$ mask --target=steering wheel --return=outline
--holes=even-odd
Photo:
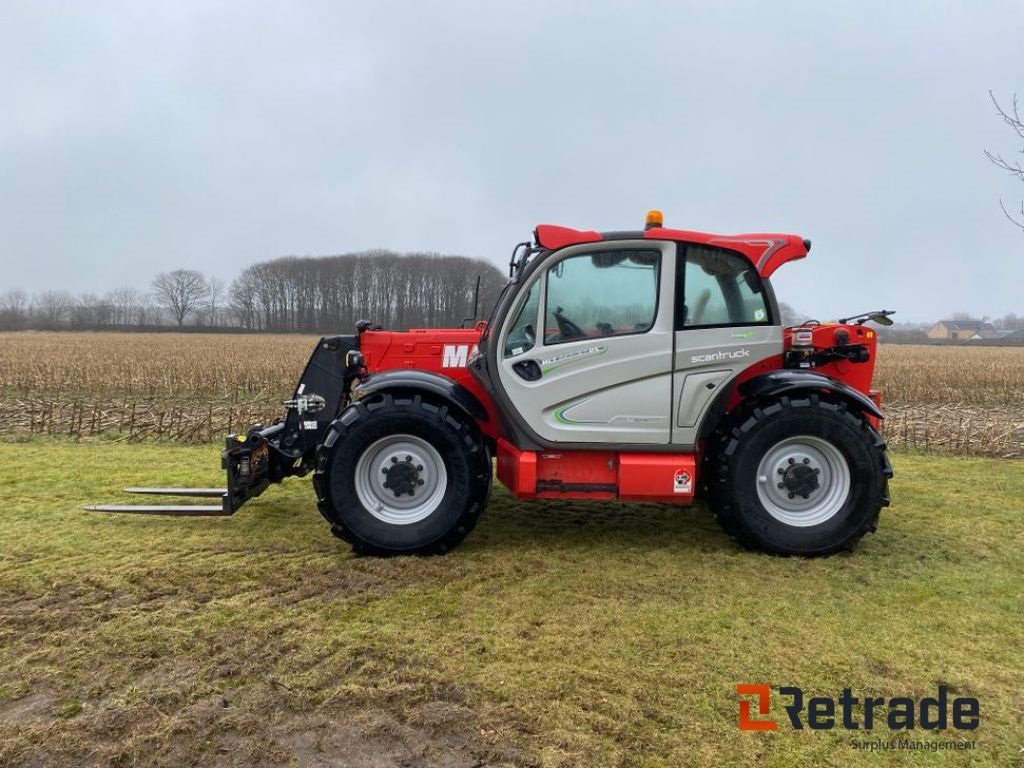
[[[560,338],[564,339],[568,339],[580,337],[585,337],[586,335],[582,328],[563,314],[563,309],[560,305],[552,312],[555,318],[559,329]]]

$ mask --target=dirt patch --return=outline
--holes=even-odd
[[[176,711],[166,699],[167,711],[151,706],[136,707],[123,697],[87,706],[78,717],[63,723],[50,714],[55,701],[52,695],[39,693],[0,706],[1,764],[13,767],[45,765],[49,768],[86,765],[137,766],[249,766],[260,768],[282,766],[368,768],[477,768],[481,766],[518,765],[514,751],[500,750],[482,740],[471,710],[442,702],[430,702],[405,723],[395,714],[380,710],[299,712],[288,709],[266,709],[264,696],[242,693],[230,696],[212,693]]]
[[[58,703],[55,697],[50,691],[38,691],[23,697],[0,703],[0,723],[18,725],[33,723],[49,722],[54,720],[54,709]]]

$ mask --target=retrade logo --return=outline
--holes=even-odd
[[[894,730],[911,730],[918,728],[929,730],[975,730],[980,724],[980,703],[976,697],[963,697],[950,699],[947,685],[939,685],[935,695],[917,699],[910,697],[855,697],[850,688],[844,688],[838,697],[824,696],[806,697],[802,689],[795,686],[781,686],[777,690],[782,702],[781,708],[793,729],[830,730],[836,728],[851,730],[872,730],[878,725]],[[740,696],[738,724],[740,731],[776,731],[783,720],[772,719],[771,686],[764,684],[736,684],[736,693]],[[758,717],[752,712],[755,705]]]
[[[777,731],[777,723],[773,720],[754,720],[751,716],[751,700],[741,698],[739,702],[739,729],[743,731]],[[762,715],[768,715],[770,710],[770,685],[750,685],[738,684],[735,689],[740,696],[752,696],[756,697],[758,713]]]

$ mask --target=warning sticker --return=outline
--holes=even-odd
[[[303,428],[307,430],[314,430],[318,428],[318,422],[315,420],[307,420],[303,422]]]
[[[688,494],[692,493],[692,480],[691,475],[686,471],[681,469],[676,471],[674,478],[674,493],[681,494]]]

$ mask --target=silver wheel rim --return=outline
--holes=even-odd
[[[835,516],[845,504],[851,490],[851,476],[848,462],[839,449],[830,442],[814,436],[796,436],[782,440],[766,452],[757,469],[757,492],[760,503],[772,517],[788,525],[799,527],[808,527],[823,523]],[[815,488],[808,487],[817,483]]]
[[[374,518],[390,524],[407,525],[421,521],[433,513],[440,505],[447,487],[447,474],[443,459],[435,448],[423,438],[405,434],[396,434],[377,440],[364,451],[356,465],[355,476],[355,490],[360,503]],[[396,496],[396,489],[402,492]]]

